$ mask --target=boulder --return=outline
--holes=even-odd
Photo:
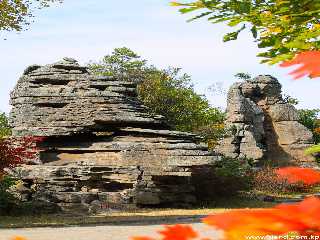
[[[278,143],[281,145],[304,144],[312,144],[313,140],[313,137],[312,132],[310,132],[307,128],[296,121],[282,121],[280,122],[274,122],[274,128],[278,138]]]
[[[274,122],[292,121],[295,122],[299,121],[299,116],[298,112],[294,106],[290,104],[276,104],[270,106],[269,109],[270,116]]]
[[[28,197],[31,201],[54,203],[63,211],[71,212],[78,208],[82,211],[96,212],[100,206],[124,207],[129,206],[175,205],[189,203],[191,199],[200,200],[192,183],[195,170],[210,169],[221,159],[220,155],[209,151],[206,145],[200,143],[202,138],[190,133],[172,131],[163,116],[150,114],[147,108],[137,100],[136,82],[110,77],[92,75],[87,68],[79,65],[75,59],[65,58],[60,62],[43,66],[33,65],[27,68],[11,94],[11,105],[10,122],[14,137],[30,135],[44,137],[43,142],[39,144],[41,151],[38,159],[29,164],[14,169],[12,175],[20,177],[32,191]]]
[[[266,161],[281,165],[291,164],[314,165],[314,159],[305,155],[304,150],[313,144],[312,132],[298,122],[299,118],[298,112],[294,106],[285,102],[281,93],[281,85],[276,78],[268,75],[261,75],[256,78],[233,84],[230,89],[228,95],[228,102],[226,126],[230,133],[227,138],[223,139],[219,144],[215,151],[227,156],[237,158],[248,158],[256,161],[262,164]]]

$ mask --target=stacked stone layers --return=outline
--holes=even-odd
[[[251,80],[248,80],[241,83],[235,83],[230,89],[228,95],[227,120],[227,126],[230,130],[230,136],[221,141],[217,151],[229,157],[234,157],[247,158],[262,162],[267,161],[282,165],[289,164],[311,164],[314,158],[304,155],[304,149],[310,146],[313,142],[313,137],[311,131],[298,122],[299,116],[297,111],[294,106],[284,101],[281,92],[281,85],[278,80],[270,76],[261,75]]]
[[[26,201],[40,201],[54,204],[63,210],[90,209],[96,206],[117,206],[174,204],[193,203],[197,200],[196,189],[199,184],[197,176],[209,171],[220,157],[208,151],[206,146],[197,143],[200,139],[193,134],[170,131],[162,116],[151,116],[145,107],[138,102],[136,96],[136,83],[118,80],[112,77],[100,77],[90,74],[86,68],[79,65],[75,60],[66,58],[64,60],[54,64],[43,66],[32,66],[27,68],[11,95],[12,111],[10,115],[10,121],[13,128],[13,135],[18,136],[30,135],[37,136],[44,136],[40,158],[14,171],[25,181],[20,197]]]

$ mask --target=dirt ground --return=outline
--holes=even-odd
[[[124,240],[129,239],[133,236],[150,236],[157,237],[157,231],[163,228],[163,225],[127,225],[125,226],[117,225],[118,226],[110,225],[107,226],[74,227],[54,228],[35,228],[13,229],[0,229],[0,240],[10,240],[16,236],[22,236],[29,240]],[[216,237],[220,234],[202,223],[194,223],[190,225],[192,225],[195,229],[200,230],[203,237],[209,236],[212,237]]]

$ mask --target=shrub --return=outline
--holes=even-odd
[[[320,144],[316,145],[313,145],[315,146],[309,147],[309,148],[305,150],[305,153],[308,155],[314,155],[316,158],[316,160],[319,164],[320,162]]]
[[[202,181],[200,187],[199,185],[197,189],[200,191],[196,194],[201,198],[206,200],[210,200],[220,198],[228,197],[237,195],[241,192],[250,190],[252,186],[252,172],[251,167],[246,159],[239,160],[239,159],[228,158],[224,158],[211,170],[211,174],[206,184],[205,185]]]
[[[0,113],[0,138],[1,138],[11,135],[11,130],[9,126],[7,116],[6,117],[5,113]]]
[[[309,148],[304,152],[307,154],[315,154],[320,153],[320,145],[315,145]]]
[[[9,168],[9,169],[14,167],[19,164],[23,163],[24,161],[31,160],[37,156],[37,150],[36,143],[42,141],[42,138],[36,137],[23,137],[21,138],[4,138],[0,139],[0,178],[4,175],[5,169]]]
[[[9,137],[11,138],[1,138],[0,141],[0,214],[6,214],[12,212],[16,208],[15,197],[8,191],[11,186],[15,185],[15,181],[10,177],[5,175],[7,170],[16,166],[28,160],[32,160],[36,157],[38,150],[35,143],[42,141],[42,138],[36,137],[29,137],[15,138]]]
[[[318,118],[318,114],[320,113],[320,109],[311,109],[313,110],[306,109],[303,109],[299,110],[299,122],[309,129],[309,130],[313,132],[314,139],[316,144],[319,143],[320,143],[320,121]]]
[[[250,160],[246,159],[242,159],[224,158],[222,165],[217,167],[214,173],[216,176],[218,181],[221,181],[220,190],[225,195],[235,195],[242,191],[246,191],[251,189],[252,185],[252,167],[250,164]]]
[[[7,176],[4,176],[0,181],[0,215],[8,214],[9,213],[14,209],[15,205],[15,200],[11,193],[7,190],[11,189],[9,188],[15,184],[15,181],[11,178]]]
[[[318,176],[313,176],[313,172],[314,170],[309,169],[290,167],[277,169],[269,167],[267,167],[255,173],[254,178],[254,190],[275,194],[286,193],[303,192],[307,192],[311,190],[314,184],[320,181],[317,180],[312,182],[309,181],[320,177]],[[303,177],[300,173],[302,169],[303,172],[306,172]],[[315,172],[314,175],[318,174],[320,174]]]

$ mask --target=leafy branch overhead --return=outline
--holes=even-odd
[[[307,51],[314,51],[320,49],[320,43],[319,39],[320,33],[320,0],[198,0],[191,2],[172,2],[171,5],[181,7],[180,12],[184,14],[194,12],[201,12],[189,20],[191,21],[205,17],[212,23],[218,23],[225,22],[229,26],[236,29],[224,36],[223,40],[226,41],[236,40],[241,32],[246,29],[249,29],[259,48],[265,50],[257,55],[263,58],[262,63],[274,64],[292,59],[296,54]]]
[[[30,24],[30,19],[33,15],[34,10],[39,8],[48,7],[52,3],[57,2],[61,2],[64,0],[0,0],[0,31],[4,30],[5,31],[23,31],[24,27]]]

